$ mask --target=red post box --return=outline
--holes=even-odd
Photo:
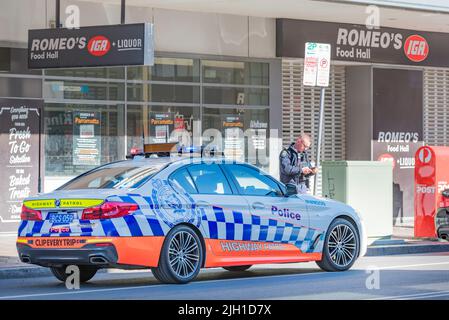
[[[449,210],[449,198],[447,198],[448,192],[442,192],[449,188],[449,147],[423,146],[416,151],[415,158],[415,179],[414,202],[415,213],[414,230],[415,237],[438,237],[447,238],[449,229],[447,209]]]

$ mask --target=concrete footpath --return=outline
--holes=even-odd
[[[366,256],[377,256],[426,253],[445,252],[449,252],[449,241],[430,239],[413,239],[413,229],[402,228],[400,229],[395,228],[395,233],[394,237],[390,237],[383,239],[376,240],[369,245]],[[49,269],[37,266],[22,263],[18,258],[15,243],[16,239],[16,235],[0,236],[0,279],[17,278],[25,278],[51,275]]]

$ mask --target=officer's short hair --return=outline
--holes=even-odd
[[[298,141],[300,138],[303,142],[304,141],[306,140],[311,141],[311,136],[309,134],[305,133],[300,133],[299,137],[298,135]]]

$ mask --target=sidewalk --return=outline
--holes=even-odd
[[[16,243],[17,235],[2,235],[0,238],[0,279],[15,278],[26,278],[33,277],[50,275],[51,274],[48,268],[38,267],[40,266],[34,266],[22,263],[18,257],[16,249]]]
[[[438,252],[449,252],[449,241],[430,239],[413,239],[413,227],[394,227],[394,236],[374,241],[368,248],[366,256],[376,256],[406,254],[427,253]],[[16,235],[0,236],[0,279],[13,278],[23,278],[41,276],[46,276],[51,274],[48,268],[41,267],[22,263],[18,258],[15,244],[16,240]]]

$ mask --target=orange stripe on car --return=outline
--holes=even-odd
[[[271,242],[242,241],[209,239],[205,239],[206,251],[206,256],[205,267],[215,267],[239,265],[250,264],[275,263],[312,261],[321,260],[322,253],[304,253],[297,247],[292,244],[277,243]]]

